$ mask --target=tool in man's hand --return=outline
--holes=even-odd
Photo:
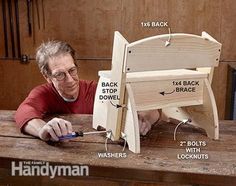
[[[98,134],[107,133],[107,131],[99,131],[85,132],[80,131],[78,132],[73,132],[70,134],[60,137],[59,136],[59,140],[74,139],[72,138],[83,137],[85,135]]]

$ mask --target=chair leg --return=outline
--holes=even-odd
[[[184,119],[188,119],[189,117],[192,121],[190,124],[204,129],[206,132],[208,137],[212,138],[213,139],[219,139],[219,126],[217,109],[213,93],[210,85],[208,80],[206,79],[204,80],[203,97],[203,104],[201,105],[182,107],[176,108],[178,107],[166,108],[165,108],[161,111],[167,116],[181,121]]]
[[[97,129],[98,126],[103,126],[101,127],[106,128],[107,120],[107,106],[109,102],[107,101],[103,101],[99,100],[99,95],[103,94],[102,93],[102,85],[101,87],[102,82],[110,82],[110,79],[106,78],[101,76],[99,79],[95,96],[94,106],[93,113],[93,128],[96,129]]]
[[[129,150],[135,153],[140,153],[140,136],[139,131],[138,118],[137,111],[135,107],[135,103],[133,97],[133,93],[131,88],[129,84],[127,84],[126,87],[127,93],[126,91],[127,108],[125,113],[124,111],[124,115],[123,115],[125,119],[124,124],[124,132],[126,135],[127,142],[129,147]]]

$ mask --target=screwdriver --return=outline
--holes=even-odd
[[[100,134],[108,132],[106,131],[99,131],[85,132],[80,131],[78,132],[73,132],[64,136],[59,137],[59,140],[71,139],[79,137],[83,137],[85,135],[96,134]]]

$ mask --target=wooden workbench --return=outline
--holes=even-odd
[[[98,158],[98,152],[105,152],[105,136],[101,134],[88,136],[67,142],[50,145],[40,140],[30,136],[21,134],[15,125],[13,117],[15,111],[0,111],[0,185],[48,185],[48,181],[52,185],[126,185],[152,185],[216,185],[236,185],[236,121],[220,121],[220,140],[216,141],[208,139],[203,131],[192,127],[184,125],[178,128],[177,135],[177,141],[173,141],[173,132],[176,125],[162,122],[154,126],[153,130],[145,137],[141,137],[141,154],[136,154],[129,152],[126,147],[127,158]],[[26,161],[29,160],[44,161],[54,165],[70,165],[72,164],[89,166],[89,177],[58,177],[51,179],[48,177],[28,177],[10,176],[11,172],[11,161]],[[180,143],[189,141],[196,142],[205,141],[206,146],[200,146],[201,154],[207,154],[208,159],[182,160],[178,159],[178,154],[198,154],[196,153],[186,153],[187,144],[180,145]],[[64,118],[72,122],[75,130],[91,131],[92,121],[91,115],[61,115],[60,117]],[[122,152],[122,142],[109,142],[108,147],[109,152]]]

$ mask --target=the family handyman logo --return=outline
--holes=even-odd
[[[89,176],[89,167],[85,165],[50,165],[49,162],[25,161],[19,161],[17,164],[14,160],[11,164],[11,175],[14,176],[50,176],[48,177],[53,178],[56,176]]]

